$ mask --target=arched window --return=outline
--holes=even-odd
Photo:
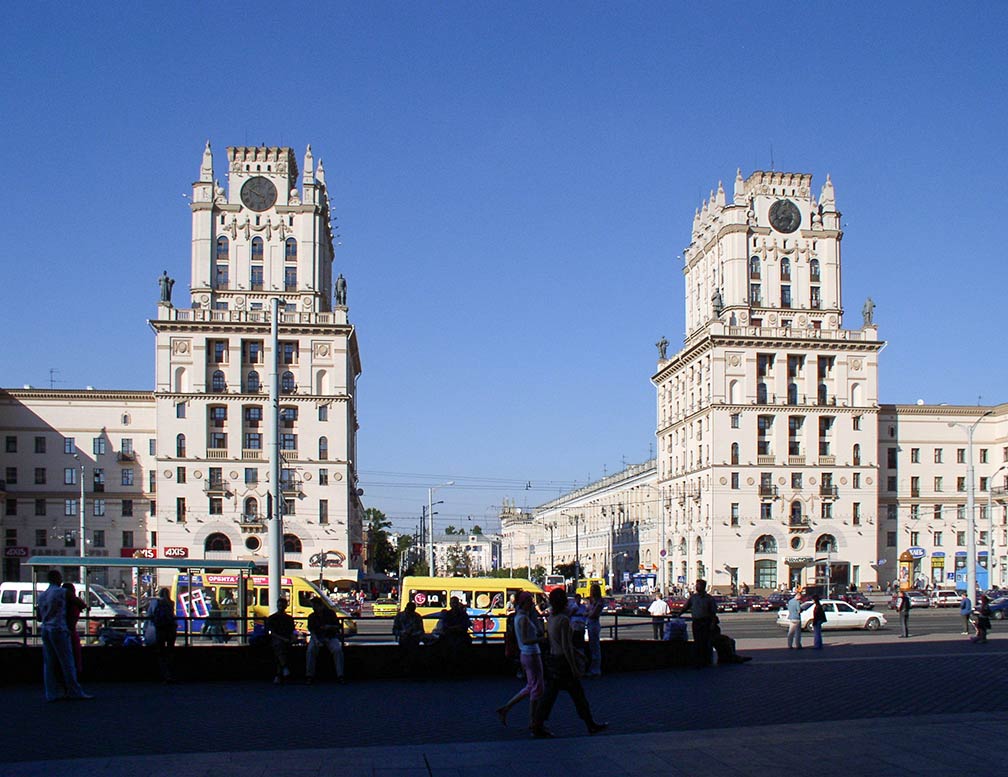
[[[738,380],[730,380],[728,388],[728,402],[731,404],[738,404]]]
[[[293,393],[295,389],[295,385],[294,374],[289,371],[285,371],[281,377],[281,392],[286,394]]]
[[[246,522],[249,522],[258,518],[258,502],[256,498],[252,497],[247,497],[244,502],[244,506],[243,517]]]
[[[261,237],[256,237],[252,239],[251,248],[251,257],[253,262],[257,261],[261,262],[263,258],[264,245]]]
[[[835,537],[829,534],[824,534],[817,539],[815,545],[816,552],[829,553],[835,553],[837,550],[837,545]]]
[[[296,535],[290,534],[284,534],[283,541],[285,553],[298,553],[302,552],[302,544],[300,539]]]
[[[229,261],[229,242],[226,236],[221,236],[217,238],[216,247],[216,257],[217,261]]]
[[[208,536],[204,544],[204,550],[207,552],[231,552],[231,542],[225,534],[217,532]]]
[[[860,465],[861,461],[861,448],[860,444],[853,444],[852,461],[853,465]]]
[[[772,535],[763,535],[758,538],[754,544],[754,551],[757,553],[777,553],[777,541]]]
[[[318,458],[323,461],[328,459],[328,441],[326,436],[320,436],[318,444]]]
[[[248,372],[247,381],[247,391],[250,393],[256,393],[260,391],[260,378],[258,372],[254,371]]]
[[[738,465],[739,461],[739,445],[737,442],[731,444],[731,465]]]
[[[212,374],[211,389],[214,392],[222,392],[226,390],[226,383],[223,371],[217,370]]]
[[[285,261],[293,262],[297,260],[297,241],[293,237],[286,239],[285,246]]]
[[[820,282],[820,265],[818,259],[812,259],[810,262],[810,280],[813,282]]]
[[[697,556],[702,555],[704,551],[703,539],[697,536],[695,546]]]
[[[793,405],[798,405],[798,387],[797,383],[792,382],[788,384],[788,404]]]
[[[788,281],[790,280],[791,276],[790,260],[786,257],[781,259],[780,270],[780,276],[781,280]]]
[[[176,458],[184,458],[186,455],[186,438],[184,434],[181,433],[176,436]]]
[[[861,397],[861,384],[857,383],[851,384],[850,395],[850,402],[851,406],[859,406],[862,404]]]
[[[768,388],[766,383],[761,382],[757,386],[757,404],[766,404],[768,400]]]
[[[761,267],[760,258],[757,256],[752,256],[749,264],[750,274],[750,278],[759,279],[761,275]]]
[[[799,525],[803,523],[803,508],[801,500],[796,500],[791,503],[790,510],[791,525]]]

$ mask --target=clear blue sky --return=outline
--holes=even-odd
[[[248,2],[217,5],[20,3],[7,6],[0,41],[0,105],[5,175],[0,386],[47,385],[53,367],[60,387],[152,388],[156,279],[162,270],[188,284],[190,215],[183,195],[197,176],[204,140],[210,138],[222,179],[226,145],[282,143],[323,158],[342,236],[336,267],[348,278],[350,314],[358,329],[364,371],[359,386],[359,460],[368,506],[379,507],[405,527],[418,516],[428,485],[455,478],[459,485],[441,492],[439,525],[487,525],[504,496],[533,507],[571,487],[648,458],[653,443],[655,342],[664,334],[677,349],[685,327],[680,252],[689,241],[693,210],[721,178],[729,189],[736,170],[778,169],[813,173],[815,193],[830,172],[845,226],[843,290],[847,325],[860,326],[860,304],[871,294],[885,348],[880,359],[883,402],[990,403],[1008,400],[1003,311],[1008,279],[1004,231],[1007,8],[1006,4],[868,3],[847,6],[641,3],[386,3],[290,5]]]

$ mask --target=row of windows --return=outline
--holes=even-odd
[[[921,493],[920,476],[911,476],[910,481],[910,497],[919,497]],[[945,480],[944,476],[933,476],[933,491],[941,494],[944,490]],[[898,478],[894,476],[887,476],[886,487],[887,492],[894,493],[898,491]],[[964,494],[967,490],[966,476],[956,476],[956,486],[955,491]],[[979,478],[979,490],[986,493],[992,485],[991,478],[984,476]],[[1005,485],[1008,486],[1008,476],[1006,476]]]
[[[243,449],[252,450],[263,450],[263,434],[259,432],[247,431],[242,434]],[[213,431],[208,436],[208,447],[217,451],[228,448],[228,433]],[[293,432],[280,432],[280,450],[291,451],[298,451],[298,435]],[[176,458],[183,458],[187,457],[187,447],[186,436],[181,433],[176,436]],[[327,436],[321,436],[318,440],[318,459],[323,460],[328,459],[329,449]]]
[[[230,257],[230,242],[226,236],[218,236],[216,244],[216,261],[221,262],[228,262]],[[262,238],[257,236],[252,239],[250,247],[250,253],[252,261],[264,261],[264,242]],[[296,261],[298,254],[297,240],[293,238],[287,238],[284,244],[285,261]]]
[[[898,448],[890,447],[887,451],[887,466],[892,469],[898,468]],[[967,448],[956,448],[956,464],[967,464]],[[933,451],[933,459],[936,464],[944,463],[944,449],[935,447]],[[914,464],[920,463],[920,457],[921,449],[913,446],[910,450],[910,461]],[[989,463],[990,457],[989,449],[982,447],[979,451],[979,464]],[[1003,452],[1003,460],[1008,463],[1008,447],[1004,447]]]
[[[963,531],[955,531],[955,547],[967,547],[967,533]],[[886,535],[886,546],[890,548],[897,548],[898,532],[889,530]],[[937,547],[944,547],[944,537],[942,531],[935,531],[931,534],[932,546]],[[989,537],[987,531],[979,531],[977,541],[978,546],[987,546]],[[921,537],[920,532],[910,532],[909,541],[911,546],[919,546]],[[1008,538],[1002,532],[1002,544],[1008,543]]]
[[[214,282],[214,288],[227,291],[230,287],[230,274],[228,265],[217,265],[215,269]],[[263,266],[254,264],[250,269],[249,283],[251,291],[261,291],[263,287]],[[284,291],[297,291],[297,267],[286,267],[284,271]]]
[[[211,374],[210,389],[212,393],[225,393],[228,389],[225,373],[220,370],[216,370]],[[296,393],[297,389],[294,373],[290,371],[283,371],[280,377],[280,392],[286,394]],[[245,377],[245,393],[258,393],[262,390],[261,377],[257,371],[249,371]],[[179,417],[185,417],[184,410],[180,411],[177,405],[177,412],[183,412]]]
[[[225,339],[208,339],[206,345],[207,359],[210,364],[224,364],[229,362],[229,341]],[[241,344],[242,360],[247,363],[262,363],[264,359],[264,346],[262,341],[256,340],[243,340]],[[280,360],[282,364],[291,365],[298,363],[299,351],[299,343],[295,341],[280,341],[279,346]]]
[[[749,263],[749,275],[751,279],[760,279],[762,275],[762,263],[760,257],[756,256],[751,256]],[[791,280],[791,265],[790,260],[786,257],[782,257],[780,261],[780,279],[786,281]],[[818,260],[813,258],[809,261],[810,279],[813,282],[819,282],[821,278],[820,265]]]
[[[259,470],[254,467],[246,467],[244,471],[243,482],[248,486],[254,486],[259,484]],[[223,470],[219,467],[209,467],[207,480],[209,484],[223,485]],[[281,469],[281,483],[287,482],[292,483],[297,480],[294,469]],[[318,485],[323,486],[329,485],[329,474],[328,469],[322,468],[317,471]],[[175,474],[176,481],[184,485],[187,481],[187,468],[183,466],[177,466]]]
[[[51,534],[45,529],[36,529],[34,536],[36,547],[48,547],[50,539],[62,542],[64,547],[75,547],[79,544],[76,532],[71,530]],[[101,529],[91,530],[90,546],[94,548],[106,548],[106,531]],[[132,530],[124,530],[121,534],[121,548],[134,548],[134,534]],[[17,544],[16,530],[12,537],[9,529],[7,537],[8,543]]]
[[[92,437],[92,447],[94,455],[106,455],[109,438],[106,436]],[[133,438],[120,438],[119,454],[123,456],[131,456],[135,454]],[[5,435],[5,453],[18,453],[18,435]],[[34,436],[34,453],[44,455],[47,451],[47,438],[43,436]],[[74,437],[62,437],[64,453],[70,455],[76,454],[78,450]],[[156,455],[156,441],[153,437],[148,439],[150,455]],[[123,416],[125,420],[129,418],[128,414]]]
[[[93,468],[93,490],[97,492],[104,491],[106,483],[104,468]],[[64,485],[78,485],[78,467],[65,467],[64,472]],[[5,483],[9,486],[18,484],[18,467],[5,467]],[[129,468],[120,469],[120,481],[123,486],[132,486],[134,482],[134,470]],[[34,471],[34,485],[47,485],[48,476],[46,468],[36,467]]]
[[[204,552],[232,552],[232,544],[230,538],[222,533],[213,533],[207,537],[204,543]],[[302,553],[303,547],[300,538],[293,534],[283,534],[284,553]],[[258,551],[262,546],[262,541],[258,536],[252,535],[245,539],[245,547],[252,551]]]
[[[79,499],[65,499],[63,511],[64,516],[70,517],[78,515]],[[106,515],[107,503],[106,499],[93,499],[91,503],[93,516],[102,517]],[[49,514],[48,507],[49,500],[37,497],[34,501],[34,516],[45,516]],[[134,499],[125,499],[120,501],[120,515],[124,517],[134,517]],[[5,516],[14,516],[18,515],[18,498],[8,497],[5,502]]]

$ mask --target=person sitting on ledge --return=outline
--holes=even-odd
[[[711,643],[717,655],[717,661],[718,665],[731,664],[738,664],[745,663],[753,659],[749,656],[741,656],[736,651],[736,643],[734,639],[722,633],[719,618],[715,615],[711,629]]]

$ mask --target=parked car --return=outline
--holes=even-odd
[[[625,614],[646,615],[653,599],[654,598],[645,594],[625,594],[617,600],[620,614]]]
[[[991,612],[991,617],[995,619],[1002,620],[1008,617],[1008,596],[1004,596],[991,601],[989,605]]]
[[[771,610],[778,610],[787,607],[788,601],[792,598],[792,594],[788,592],[776,592],[770,594],[767,598],[768,605]]]
[[[722,595],[717,595],[713,597],[715,600],[718,612],[738,612],[738,606],[735,598]]]
[[[606,614],[615,614],[619,612],[619,604],[616,597],[603,597],[602,601],[603,603],[603,612]]]
[[[827,620],[823,626],[823,630],[852,629],[862,629],[873,631],[887,625],[887,619],[880,613],[864,610],[859,610],[849,603],[839,600],[827,599],[821,601]],[[808,602],[802,605],[801,614],[801,625],[804,630],[812,631],[812,618],[813,602]],[[787,610],[782,610],[778,615],[777,625],[785,628],[789,627]]]
[[[375,601],[372,605],[372,613],[374,617],[393,618],[398,614],[398,600],[389,598],[383,598]]]
[[[930,599],[925,593],[915,589],[911,589],[906,591],[909,598],[911,608],[926,608],[930,606]],[[889,602],[889,609],[896,610],[898,608],[902,593],[897,591]]]
[[[874,603],[866,596],[862,593],[857,591],[843,593],[836,598],[852,605],[859,609],[869,610],[874,609]]]
[[[736,597],[737,612],[752,612],[769,611],[774,608],[765,597],[758,595],[749,594]]]
[[[962,594],[954,590],[937,590],[932,595],[930,603],[932,607],[959,607]]]

